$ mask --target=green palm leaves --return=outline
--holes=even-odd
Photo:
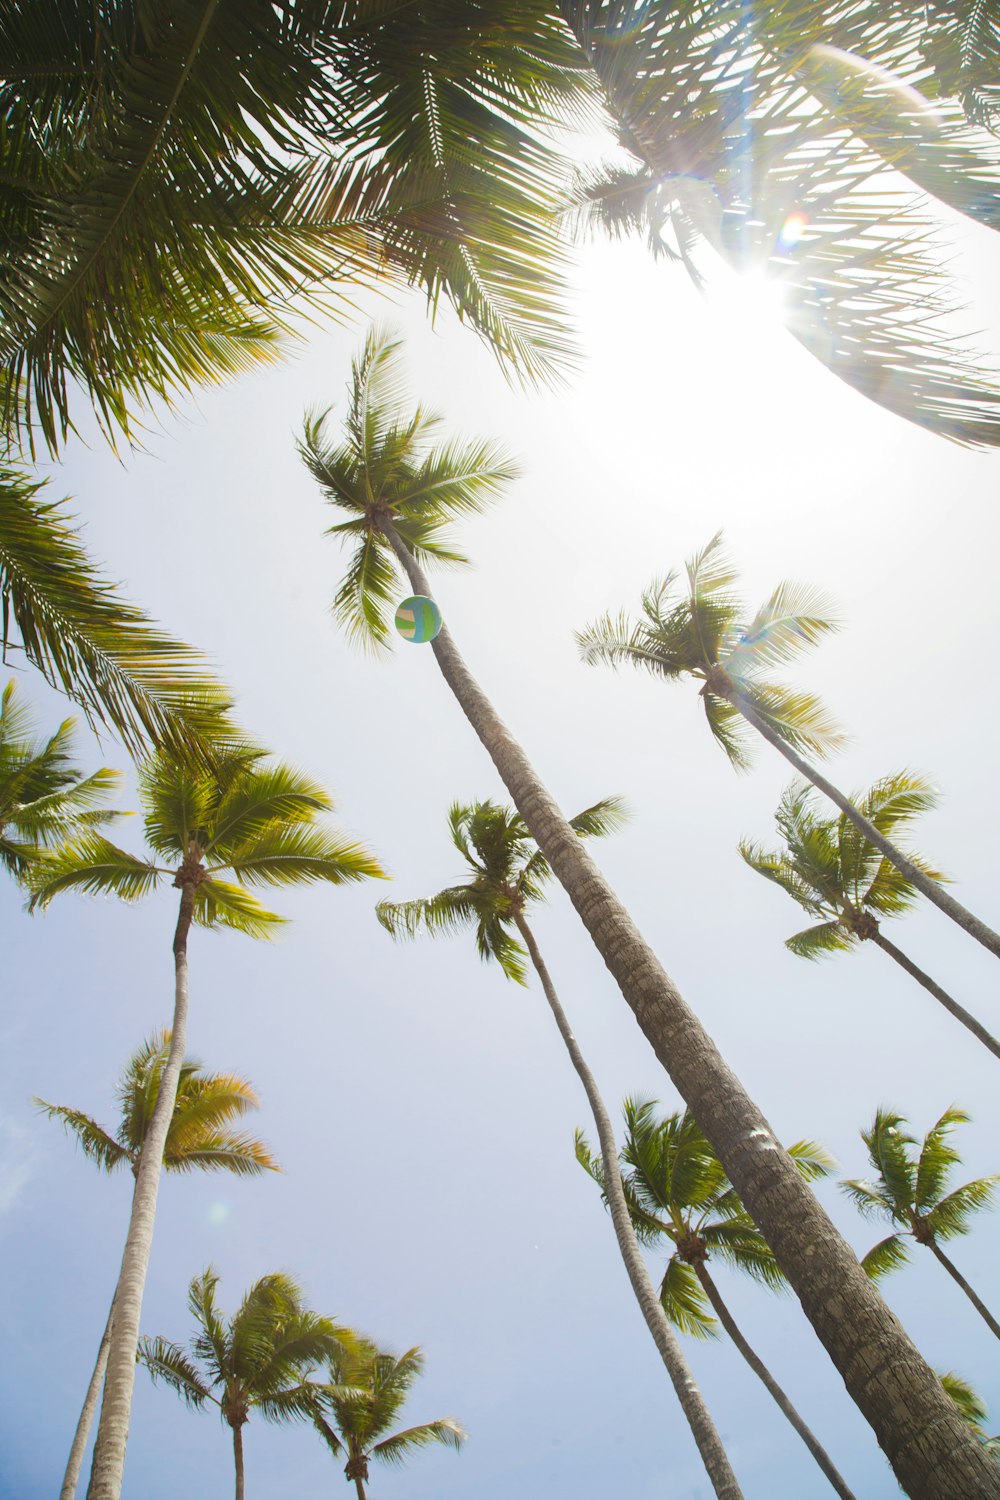
[[[146,809],[145,828],[149,848],[169,865],[137,857],[95,834],[81,836],[48,856],[33,882],[32,906],[46,906],[59,894],[72,888],[89,894],[111,893],[126,901],[137,901],[169,877],[178,885],[189,879],[194,886],[194,920],[204,927],[227,927],[261,939],[272,936],[283,919],[263,906],[249,888],[320,882],[339,884],[383,874],[378,864],[361,846],[316,825],[317,815],[330,809],[331,799],[321,787],[288,765],[269,763],[261,750],[239,746],[219,749],[213,768],[198,771],[160,755],[147,763],[141,775],[140,794]],[[229,870],[237,879],[221,879]]]
[[[375,908],[380,923],[395,937],[413,938],[423,931],[432,936],[473,929],[480,958],[497,962],[507,977],[521,984],[527,984],[526,950],[510,930],[528,905],[544,896],[543,887],[550,875],[548,863],[535,845],[522,819],[510,808],[487,801],[468,805],[454,804],[448,814],[452,842],[466,864],[469,878],[428,898],[402,902],[383,901]],[[621,798],[608,798],[583,811],[569,824],[580,837],[603,836],[621,826],[627,817]]]
[[[345,1476],[354,1482],[362,1499],[370,1460],[393,1466],[403,1464],[414,1452],[437,1442],[458,1450],[467,1435],[462,1426],[451,1416],[390,1433],[415,1381],[423,1371],[424,1359],[420,1348],[413,1348],[398,1356],[380,1350],[367,1340],[360,1340],[354,1347],[341,1351],[330,1362],[330,1384],[318,1384],[312,1421],[334,1457],[346,1457]]]
[[[139,609],[125,601],[103,577],[86,552],[61,503],[41,499],[42,485],[30,480],[22,468],[0,462],[0,631],[4,650],[20,649],[50,684],[77,700],[91,721],[111,726],[132,753],[144,753],[151,743],[191,758],[197,746],[225,731],[229,697],[197,652],[166,634]]]
[[[45,849],[79,831],[90,830],[123,815],[100,806],[120,786],[120,774],[104,768],[84,778],[72,760],[74,721],[68,718],[47,741],[37,740],[35,722],[13,678],[0,694],[0,864],[19,880],[26,880]]]
[[[482,510],[517,470],[497,445],[484,441],[431,443],[439,420],[419,406],[404,415],[398,341],[379,330],[371,330],[359,357],[354,361],[344,441],[338,444],[326,438],[324,414],[308,418],[298,451],[329,502],[348,517],[329,529],[354,547],[349,569],[334,599],[333,612],[352,640],[371,649],[385,648],[390,639],[391,606],[400,575],[392,538],[419,560],[455,564],[467,561],[454,547],[446,528],[455,518]]]
[[[906,1131],[907,1119],[892,1111],[879,1109],[870,1129],[861,1133],[876,1175],[872,1180],[848,1179],[842,1183],[843,1189],[864,1217],[888,1219],[898,1229],[874,1247],[862,1262],[869,1275],[877,1279],[908,1260],[910,1239],[931,1249],[969,1296],[999,1338],[1000,1328],[941,1251],[938,1243],[967,1234],[974,1214],[991,1206],[1000,1175],[980,1178],[946,1192],[953,1169],[962,1159],[952,1143],[952,1131],[970,1118],[964,1111],[951,1106],[934,1125],[921,1143]]]
[[[737,276],[753,271],[777,290],[788,330],[835,374],[884,408],[961,442],[994,446],[1000,439],[1000,389],[980,370],[974,351],[954,337],[952,296],[926,197],[903,190],[891,174],[913,121],[904,99],[873,125],[871,107],[844,112],[844,67],[831,79],[831,49],[811,45],[832,42],[884,67],[902,68],[907,85],[927,71],[922,57],[929,24],[923,11],[895,12],[891,27],[864,6],[810,7],[785,2],[754,9],[634,4],[634,0],[569,0],[563,10],[602,86],[607,115],[628,160],[584,175],[578,198],[592,221],[613,233],[644,232],[655,252],[683,262],[697,281],[712,278],[700,249],[707,245]],[[982,217],[996,197],[1000,157],[987,137],[970,145],[968,128],[951,123],[925,148],[912,177],[923,189]],[[847,58],[853,85],[864,62]]]
[[[785,890],[810,915],[827,919],[787,939],[786,946],[799,957],[816,958],[827,952],[850,949],[877,932],[877,918],[903,915],[919,897],[914,885],[842,814],[836,818],[823,818],[816,812],[812,789],[800,783],[788,787],[774,816],[785,849],[768,853],[760,846],[741,840],[740,853],[753,869]],[[938,803],[936,794],[924,779],[906,771],[882,778],[872,788],[851,798],[865,818],[883,833],[895,837],[907,831],[915,818]],[[939,880],[945,878],[926,861],[911,853],[929,878]]]
[[[231,1124],[259,1105],[258,1095],[244,1078],[231,1074],[206,1074],[197,1060],[186,1057],[181,1067],[176,1099],[163,1154],[165,1171],[224,1170],[237,1175],[256,1175],[265,1170],[279,1170],[272,1156],[261,1142],[249,1134],[231,1129]],[[113,1134],[87,1114],[69,1107],[35,1100],[49,1117],[61,1121],[77,1140],[85,1156],[107,1173],[127,1165],[135,1172],[151,1121],[170,1047],[170,1032],[164,1031],[144,1042],[128,1061],[118,1085],[119,1121]]]
[[[822,754],[836,747],[842,738],[817,698],[774,681],[770,672],[792,660],[836,628],[827,599],[814,589],[782,582],[751,619],[734,589],[737,574],[723,551],[721,532],[686,564],[687,594],[678,593],[676,573],[656,582],[642,595],[643,620],[633,623],[624,615],[606,616],[576,636],[586,663],[631,664],[672,682],[688,675],[702,682],[701,694],[710,731],[737,769],[747,769],[750,761],[740,703],[746,703],[784,744]]]

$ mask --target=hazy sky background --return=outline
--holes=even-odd
[[[594,852],[684,993],[784,1139],[818,1138],[852,1176],[866,1169],[859,1133],[880,1103],[898,1108],[921,1134],[953,1102],[975,1117],[959,1136],[967,1178],[1000,1168],[996,1061],[874,948],[809,966],[781,946],[805,918],[738,858],[741,835],[769,841],[787,767],[763,744],[751,775],[736,776],[710,738],[695,689],[582,666],[571,633],[608,608],[636,610],[640,589],[724,528],[753,606],[784,576],[815,582],[835,598],[844,628],[793,673],[822,694],[854,738],[831,771],[849,789],[904,766],[930,773],[945,795],[917,839],[973,910],[996,921],[996,455],[971,454],[888,416],[846,388],[737,296],[706,305],[679,270],[651,264],[641,247],[597,245],[581,254],[575,304],[585,362],[562,392],[513,391],[475,337],[444,314],[431,332],[418,299],[366,303],[353,327],[320,332],[288,364],[193,400],[119,463],[97,437],[69,448],[52,490],[73,495],[92,550],[168,628],[206,649],[238,694],[242,719],[267,744],[332,787],[340,824],[379,852],[394,884],[275,894],[274,907],[296,919],[274,946],[198,931],[192,935],[190,1049],[207,1067],[247,1074],[264,1101],[252,1124],[286,1169],[257,1182],[202,1176],[164,1180],[142,1328],[185,1343],[187,1282],[211,1262],[230,1312],[254,1278],[281,1267],[300,1277],[310,1303],[399,1349],[421,1343],[428,1367],[404,1414],[411,1423],[453,1413],[471,1433],[464,1451],[419,1454],[404,1471],[372,1471],[371,1500],[508,1500],[514,1492],[556,1500],[708,1500],[711,1489],[630,1291],[598,1193],[573,1160],[573,1127],[589,1124],[585,1100],[537,986],[523,991],[478,961],[471,938],[395,946],[371,914],[375,900],[429,894],[462,873],[445,828],[449,803],[503,793],[426,649],[400,643],[388,661],[353,652],[327,613],[344,557],[323,529],[333,521],[293,449],[307,405],[343,405],[350,360],[371,313],[405,331],[412,390],[444,413],[449,430],[502,437],[524,466],[504,501],[460,532],[475,569],[435,575],[436,594],[460,648],[568,814],[614,792],[629,799],[633,823]],[[6,991],[0,1040],[0,1245],[9,1290],[0,1307],[0,1500],[53,1500],[105,1317],[127,1224],[130,1178],[103,1178],[30,1102],[34,1093],[114,1121],[113,1083],[128,1053],[171,1014],[174,892],[132,908],[69,896],[30,920],[10,882],[0,887]],[[887,1465],[792,1297],[777,1298],[719,1268],[717,1278],[743,1328],[863,1500],[899,1494]],[[559,889],[535,920],[538,939],[612,1112],[628,1091],[680,1104]],[[749,1500],[826,1500],[828,1484],[741,1358],[722,1340],[686,1346]],[[193,1413],[139,1371],[125,1481],[134,1500],[215,1500],[232,1486],[230,1435],[211,1413]],[[1000,1429],[1000,1380],[993,1337],[930,1255],[921,1250],[884,1290],[927,1358],[975,1384]],[[346,1493],[342,1472],[310,1432],[251,1422],[245,1433],[250,1500],[304,1500]],[[1000,1024],[995,962],[935,911],[918,911],[890,935],[995,1031]],[[959,267],[987,343],[998,350],[995,240],[983,230]],[[986,1214],[953,1257],[984,1298],[997,1307],[998,1221]],[[820,1196],[860,1253],[880,1237],[829,1184]],[[48,726],[67,709],[27,670],[20,677]],[[116,744],[80,740],[85,766],[124,764]],[[140,848],[139,819],[119,839]]]

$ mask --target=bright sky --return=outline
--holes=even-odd
[[[453,1413],[471,1432],[462,1454],[430,1450],[401,1471],[372,1472],[371,1500],[506,1500],[517,1491],[554,1500],[708,1500],[710,1488],[629,1289],[599,1196],[573,1160],[573,1128],[591,1121],[539,989],[520,990],[478,961],[471,938],[395,946],[371,915],[375,899],[429,894],[460,875],[444,822],[449,804],[503,793],[425,649],[403,644],[382,663],[354,654],[327,614],[344,559],[323,531],[332,519],[293,451],[304,407],[343,403],[356,326],[318,334],[295,361],[194,401],[121,464],[96,439],[70,448],[53,487],[74,496],[93,550],[170,629],[205,648],[238,693],[244,723],[335,791],[340,824],[371,844],[394,875],[393,885],[275,895],[294,923],[274,947],[198,931],[192,936],[190,1050],[210,1068],[247,1074],[264,1101],[252,1124],[286,1168],[282,1177],[250,1182],[203,1176],[164,1181],[142,1327],[184,1343],[191,1333],[186,1284],[211,1262],[230,1311],[253,1279],[279,1267],[299,1276],[310,1302],[395,1348],[423,1345],[428,1368],[405,1413],[411,1423]],[[853,737],[832,770],[848,789],[905,766],[930,773],[944,794],[918,840],[974,911],[996,920],[995,804],[996,456],[967,453],[879,411],[825,373],[780,330],[702,302],[681,271],[651,264],[640,246],[596,246],[582,255],[576,304],[586,363],[561,393],[511,391],[478,341],[444,315],[432,333],[417,301],[365,306],[406,332],[412,387],[459,432],[503,437],[524,468],[503,504],[461,530],[475,569],[437,575],[436,594],[461,650],[568,813],[615,792],[629,799],[634,822],[595,851],[640,926],[784,1139],[818,1138],[854,1177],[866,1169],[859,1133],[880,1103],[898,1108],[921,1135],[951,1102],[974,1116],[959,1138],[968,1178],[998,1169],[996,1061],[873,948],[810,967],[782,948],[802,916],[737,857],[741,835],[769,841],[786,767],[763,745],[753,774],[738,778],[709,738],[694,689],[582,666],[571,633],[605,609],[636,608],[640,589],[724,528],[754,605],[784,576],[812,581],[836,598],[844,628],[794,674],[825,697]],[[31,1104],[32,1094],[79,1107],[114,1125],[113,1083],[126,1056],[171,1014],[173,892],[132,909],[68,896],[30,920],[11,884],[0,887],[6,1003],[0,1036],[0,1241],[9,1290],[0,1309],[0,1500],[52,1500],[110,1301],[128,1218],[129,1179],[103,1179]],[[797,1307],[719,1269],[717,1279],[743,1329],[864,1500],[892,1500],[897,1484]],[[613,1114],[628,1091],[680,1104],[559,890],[534,924],[557,985]],[[748,1500],[827,1500],[828,1484],[740,1357],[723,1340],[687,1348]],[[228,1431],[138,1374],[125,1494],[145,1500],[214,1500],[233,1483]],[[1000,1381],[991,1334],[930,1256],[918,1251],[885,1292],[929,1360],[972,1381],[1000,1429]],[[309,1430],[247,1427],[247,1494],[254,1500],[345,1494],[343,1477]],[[992,960],[935,912],[919,911],[890,935],[994,1030],[1000,1025]],[[995,1310],[1000,1222],[986,1214],[953,1258]],[[993,241],[984,230],[963,264],[977,317],[1000,349]],[[830,1184],[820,1195],[860,1253],[878,1238]],[[23,681],[48,724],[66,707],[26,672]],[[85,764],[123,764],[116,746],[86,743]]]

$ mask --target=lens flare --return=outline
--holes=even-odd
[[[785,252],[792,250],[799,244],[809,223],[808,216],[800,210],[796,210],[788,215],[777,236],[777,246],[780,251]]]

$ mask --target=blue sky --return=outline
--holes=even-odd
[[[640,589],[724,528],[753,602],[783,576],[813,581],[837,599],[844,628],[793,674],[823,695],[853,738],[832,769],[848,788],[905,765],[931,774],[944,795],[918,840],[976,912],[996,915],[993,649],[996,627],[996,456],[966,453],[881,412],[839,384],[740,299],[707,307],[681,276],[622,244],[581,254],[576,301],[585,363],[561,392],[511,390],[486,352],[445,314],[432,332],[417,301],[366,303],[352,327],[320,332],[286,365],[198,397],[119,462],[95,436],[68,449],[52,488],[73,495],[92,549],[148,610],[213,656],[260,739],[331,786],[339,823],[379,852],[394,884],[276,896],[293,923],[273,947],[204,932],[192,936],[190,1049],[209,1067],[246,1073],[263,1097],[254,1125],[286,1170],[256,1183],[206,1177],[164,1182],[142,1327],[184,1341],[186,1283],[209,1262],[221,1273],[220,1301],[232,1309],[252,1279],[280,1267],[300,1277],[311,1304],[399,1348],[422,1344],[428,1366],[406,1412],[412,1421],[453,1413],[471,1432],[463,1453],[431,1452],[371,1480],[372,1499],[507,1500],[515,1487],[552,1497],[708,1500],[709,1486],[629,1291],[597,1193],[573,1161],[572,1136],[587,1107],[539,991],[511,986],[460,939],[395,946],[371,915],[375,899],[429,894],[458,874],[444,821],[450,802],[503,794],[494,772],[448,694],[428,650],[403,644],[384,662],[353,653],[328,614],[342,559],[323,531],[331,519],[293,450],[305,407],[342,403],[351,355],[372,315],[404,330],[412,387],[459,432],[502,437],[524,470],[502,503],[461,530],[475,569],[436,575],[437,598],[468,661],[568,813],[612,793],[627,797],[634,820],[595,852],[647,936],[783,1139],[818,1138],[852,1176],[865,1170],[858,1132],[881,1102],[899,1108],[921,1133],[953,1101],[975,1117],[960,1137],[968,1177],[998,1168],[996,1062],[875,950],[807,966],[782,949],[798,912],[739,861],[739,837],[769,839],[786,768],[763,746],[751,775],[735,776],[711,741],[693,689],[581,666],[571,634],[604,609],[635,608]],[[0,1024],[0,1250],[16,1293],[0,1307],[0,1500],[48,1500],[56,1490],[116,1275],[128,1211],[128,1181],[103,1179],[30,1103],[33,1093],[112,1119],[114,1078],[128,1053],[170,1013],[172,892],[132,909],[67,897],[30,920],[10,885],[0,888],[6,998]],[[892,1475],[795,1303],[718,1274],[739,1322],[865,1500],[898,1494]],[[679,1102],[559,891],[537,918],[537,936],[608,1103],[636,1091]],[[739,1357],[721,1342],[687,1347],[749,1500],[820,1500],[827,1484]],[[211,1415],[192,1413],[139,1372],[124,1493],[149,1499],[216,1497],[232,1484],[228,1434]],[[991,1335],[929,1255],[917,1256],[885,1292],[927,1358],[972,1380],[1000,1429],[1000,1389]],[[308,1432],[251,1424],[247,1434],[247,1494],[257,1500],[345,1493],[343,1476]],[[996,1030],[993,961],[932,911],[896,924],[892,937]],[[987,1301],[997,1305],[998,1222],[987,1214],[954,1257]],[[994,245],[986,234],[968,240],[964,277],[998,348]],[[830,1184],[820,1195],[859,1252],[877,1239]],[[47,723],[66,708],[27,671],[21,679]],[[116,745],[81,738],[85,764],[124,764]],[[138,819],[120,837],[139,848]]]

